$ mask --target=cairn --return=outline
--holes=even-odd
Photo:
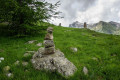
[[[55,52],[55,47],[53,39],[53,28],[52,27],[48,27],[47,30],[47,34],[45,35],[44,42],[45,50],[44,54],[47,55],[56,53]]]
[[[42,47],[38,49],[37,53],[36,51],[31,60],[31,61],[33,65],[33,67],[37,70],[43,70],[52,72],[56,72],[56,71],[62,75],[66,77],[72,76],[77,70],[76,66],[71,62],[64,56],[64,53],[59,50],[55,50],[55,46],[53,40],[53,29],[52,27],[48,27],[47,29],[47,33],[48,32],[45,36],[44,44],[45,48],[42,48]]]
[[[84,24],[84,28],[87,28],[87,25],[85,21]]]
[[[61,26],[61,23],[59,23],[59,26]]]

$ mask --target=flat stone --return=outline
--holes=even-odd
[[[27,57],[28,57],[32,55],[33,54],[27,53],[26,53],[22,56]]]
[[[30,53],[31,54],[35,53],[35,51],[26,51],[26,53]]]
[[[88,73],[88,71],[87,66],[86,68],[84,65],[83,70],[84,75],[87,75]]]
[[[44,45],[46,48],[50,47],[54,47],[54,43],[53,40],[44,40]]]
[[[74,47],[69,48],[73,51],[71,52],[77,52],[79,50],[75,47]]]
[[[46,34],[44,39],[47,40],[53,40],[53,34],[48,33]]]
[[[22,62],[23,67],[24,66],[27,66],[28,64],[28,62]]]
[[[53,31],[53,27],[48,27],[47,30],[48,33],[52,33]]]
[[[3,69],[4,72],[9,72],[10,70],[10,66],[5,66]]]
[[[37,41],[38,40],[32,40],[27,42],[29,44],[31,44]]]
[[[16,65],[20,65],[20,61],[17,60],[14,64]]]
[[[45,53],[43,53],[47,55],[50,54],[54,54],[55,52],[55,47],[48,47],[50,48],[45,48]]]
[[[42,46],[42,43],[38,43],[37,46]]]
[[[4,61],[4,57],[0,57],[1,62],[3,59]]]
[[[10,73],[6,73],[6,76],[10,78],[13,78],[13,74],[9,72]]]

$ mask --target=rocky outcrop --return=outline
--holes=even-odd
[[[32,63],[34,68],[38,70],[42,70],[53,71],[57,71],[62,74],[62,75],[67,77],[73,75],[74,73],[77,69],[74,64],[70,62],[67,58],[65,58],[64,54],[60,51],[59,50],[55,50],[55,53],[50,55],[45,55],[44,52],[45,51],[44,48],[40,48],[33,56]]]
[[[53,29],[49,27],[47,30],[48,32],[46,36],[45,37],[44,46],[46,47],[42,48],[39,48],[37,52],[36,51],[32,58],[31,63],[32,61],[33,67],[37,70],[44,70],[53,72],[56,71],[60,73],[62,75],[66,77],[72,76],[75,72],[77,69],[75,65],[66,58],[65,59],[64,53],[59,50],[55,50],[55,44],[54,46],[52,31]],[[49,37],[48,39],[48,34],[50,34]]]

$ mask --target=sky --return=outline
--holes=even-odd
[[[108,22],[111,21],[120,22],[120,0],[61,0],[60,1],[61,5],[59,6],[58,11],[61,11],[62,13],[60,15],[65,18],[59,19],[53,19],[52,18],[51,23],[58,25],[59,23],[63,24],[61,25],[67,27],[70,26],[68,25],[76,21],[78,21],[82,23],[84,22],[91,23],[95,23],[100,21],[104,21]],[[60,0],[57,0],[45,0],[52,3],[53,3],[53,4],[57,2],[58,1]]]

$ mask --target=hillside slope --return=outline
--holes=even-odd
[[[10,80],[8,79],[15,80],[22,80],[20,79],[27,80],[120,80],[120,75],[119,77],[120,71],[120,36],[110,35],[99,33],[87,29],[67,28],[54,26],[54,42],[56,46],[56,49],[60,49],[70,61],[74,63],[78,69],[78,70],[74,75],[67,79],[63,77],[59,74],[55,72],[54,73],[43,71],[34,70],[30,62],[31,57],[27,58],[23,58],[24,53],[27,51],[37,51],[37,50],[39,47],[35,45],[40,42],[42,43],[44,38],[44,36],[45,34],[28,37],[21,38],[9,37],[0,37],[0,57],[4,57],[5,60],[0,63],[0,80]],[[11,71],[14,75],[14,77],[12,78],[7,78],[4,74],[3,70],[4,66],[8,66],[7,65],[11,67]],[[21,64],[17,66],[12,64],[18,60],[21,62],[24,61],[28,61],[29,63],[29,65],[25,67],[21,65]],[[86,66],[88,69],[88,75],[84,75],[83,71],[83,67]],[[25,44],[25,43],[30,40],[36,40],[38,41],[32,44]],[[71,47],[76,47],[78,50],[79,51],[75,53],[70,50]]]

